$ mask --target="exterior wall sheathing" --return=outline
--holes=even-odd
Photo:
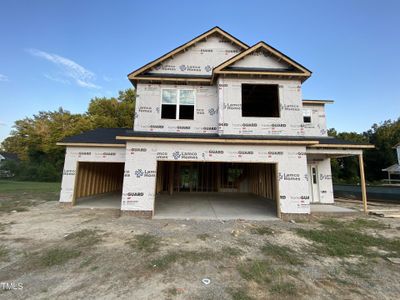
[[[110,163],[112,162],[125,163],[125,148],[92,147],[67,147],[66,151],[60,195],[60,202],[64,203],[73,202],[74,195],[74,191],[77,185],[78,162],[89,162]],[[86,190],[79,195],[82,196],[86,195]]]
[[[125,170],[121,211],[153,211],[156,191],[157,161],[194,161],[259,163],[276,163],[278,173],[278,185],[281,213],[310,213],[306,155],[304,146],[287,146],[235,145],[223,145],[192,143],[149,143],[127,142]]]
[[[179,85],[143,84],[139,83],[137,87],[137,99],[136,101],[134,131],[159,132],[170,132],[193,133],[217,133],[218,119],[218,95],[216,86]],[[174,120],[161,118],[161,92],[163,88],[176,88],[195,89],[196,100],[194,114],[194,120]]]
[[[218,134],[239,135],[290,136],[327,136],[325,120],[324,107],[310,106],[312,113],[312,123],[306,125],[303,121],[303,109],[301,89],[301,82],[294,80],[264,79],[236,78],[220,77],[218,80],[218,97],[219,101],[218,118]],[[242,117],[242,100],[241,87],[243,83],[250,84],[274,84],[279,86],[279,94],[280,116],[275,118],[249,117]]]

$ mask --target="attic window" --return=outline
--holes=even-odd
[[[194,119],[195,90],[185,89],[162,89],[162,98],[161,119],[170,119],[183,120],[181,119],[190,120]]]
[[[252,84],[242,84],[242,117],[279,117],[279,94],[278,85]]]
[[[306,123],[311,123],[311,110],[303,110],[303,122]]]

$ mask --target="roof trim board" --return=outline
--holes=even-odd
[[[261,144],[284,145],[289,145],[293,144],[298,145],[310,145],[317,144],[319,141],[302,141],[268,140],[252,140],[248,139],[244,140],[240,139],[226,139],[220,138],[222,139],[198,138],[187,138],[181,137],[183,138],[161,137],[137,137],[131,136],[117,136],[116,138],[117,140],[134,141],[141,141],[164,142],[182,142],[205,143],[215,143],[222,144],[220,143],[231,144]]]
[[[357,149],[371,149],[376,147],[374,145],[364,144],[356,144],[358,145],[350,144],[314,144],[316,145],[312,145],[309,147],[316,148],[338,148]]]
[[[211,83],[211,77],[210,79],[204,78],[194,78],[172,77],[152,76],[138,76],[133,79],[137,80],[141,80],[146,81],[144,80],[151,81],[170,81],[189,82],[194,82]]]
[[[120,136],[116,136],[116,140],[133,141],[142,141],[165,142],[183,142],[206,143],[214,143],[237,144],[258,144],[281,145],[305,145],[311,148],[325,148],[348,149],[369,149],[374,148],[374,145],[351,145],[323,144],[319,144],[319,141],[298,141],[276,140],[251,140],[229,139],[209,139],[205,138],[201,139],[195,138],[176,138],[154,137],[136,137]],[[113,147],[122,148],[126,147],[126,144],[113,144],[91,143],[82,143],[64,142],[60,142],[56,144],[59,146],[86,147]]]
[[[129,128],[99,128],[66,138],[58,143],[59,146],[106,147],[125,147],[126,141],[130,140],[141,141],[172,142],[179,142],[194,143],[198,142],[235,144],[271,144],[294,145],[304,145],[311,149],[319,150],[320,149],[358,149],[373,148],[373,145],[365,144],[359,144],[354,142],[342,140],[330,137],[294,136],[251,136],[225,135],[221,136],[216,134],[196,134],[174,133],[136,132]]]
[[[233,74],[252,75],[268,75],[287,76],[294,76],[309,77],[310,75],[303,74],[299,73],[291,72],[280,72],[264,71],[266,72],[260,71],[244,71],[240,70],[235,71],[227,70],[221,70],[223,71],[214,72],[214,74],[230,74],[235,75]]]
[[[276,49],[262,41],[261,41],[244,51],[238,54],[230,59],[215,67],[212,74],[243,74],[270,75],[268,74],[277,75],[302,76],[310,77],[312,72],[300,64],[295,61]],[[264,49],[286,62],[288,64],[294,67],[301,72],[290,72],[286,73],[280,72],[271,72],[265,71],[267,72],[253,71],[255,72],[249,71],[239,71],[241,70],[233,71],[225,70],[223,69],[243,58],[247,55],[261,48]]]
[[[162,56],[154,60],[140,68],[128,74],[129,80],[138,79],[136,76],[144,72],[158,64],[163,61],[173,56],[203,39],[215,33],[219,33],[239,46],[244,49],[248,49],[249,46],[222,29],[216,26],[204,33],[198,36],[186,43],[176,48]]]
[[[332,100],[313,100],[303,99],[302,102],[304,104],[319,104],[317,105],[331,104],[335,102]]]
[[[238,139],[226,139],[222,138],[218,139],[206,138],[189,138],[181,137],[183,138],[169,137],[155,137],[121,136],[117,136],[115,140],[135,141],[139,141],[180,142],[208,143],[216,143],[239,144],[259,144],[282,145],[306,145],[307,147],[324,148],[336,148],[359,149],[367,149],[374,148],[374,145],[362,144],[353,145],[351,144],[322,144],[317,140],[305,140],[301,141],[289,140],[274,140]]]

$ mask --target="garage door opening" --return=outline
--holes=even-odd
[[[124,171],[124,163],[112,163],[90,162],[79,162],[75,188],[74,204],[80,207],[101,208],[115,208],[120,209],[121,205],[121,200]]]
[[[276,168],[276,164],[256,163],[199,162],[178,162],[165,161],[158,162],[157,171],[155,213],[154,218],[179,218],[218,219],[245,219],[258,220],[275,219],[278,215],[279,205]]]

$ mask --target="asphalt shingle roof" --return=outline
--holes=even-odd
[[[299,136],[264,136],[242,135],[224,135],[220,136],[216,134],[205,134],[183,133],[155,132],[134,131],[130,128],[99,128],[66,138],[61,142],[66,143],[86,143],[109,144],[125,144],[125,140],[117,140],[116,136],[148,137],[158,137],[181,138],[195,138],[219,139],[231,139],[254,140],[273,140],[296,141],[317,141],[321,144],[348,145],[366,145],[365,143],[361,143],[339,139],[331,137],[321,137]]]

